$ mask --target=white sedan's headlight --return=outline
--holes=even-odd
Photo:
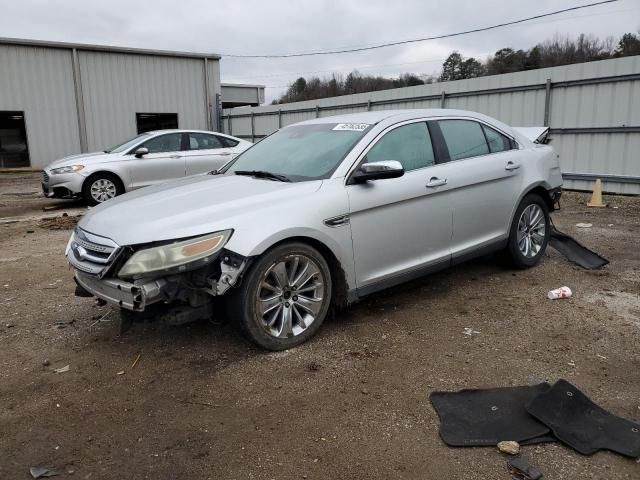
[[[170,271],[184,271],[188,269],[188,264],[196,263],[203,265],[212,260],[212,256],[223,248],[231,235],[232,230],[227,230],[178,242],[145,249],[135,252],[120,270],[117,276],[128,277],[155,272]]]
[[[73,165],[69,166],[66,166],[52,169],[51,172],[53,174],[60,174],[77,172],[83,169],[85,167],[82,165]]]

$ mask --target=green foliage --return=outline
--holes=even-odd
[[[638,55],[640,54],[640,40],[639,36],[631,33],[625,33],[621,38],[614,52],[615,57]]]

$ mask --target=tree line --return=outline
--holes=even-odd
[[[589,35],[581,34],[575,39],[555,37],[526,50],[515,50],[511,48],[501,48],[483,61],[472,57],[465,58],[458,51],[453,51],[444,62],[439,75],[420,75],[409,73],[402,74],[397,78],[386,78],[381,76],[365,75],[355,70],[345,77],[340,74],[333,74],[322,79],[316,76],[307,79],[300,77],[290,84],[285,93],[271,104],[280,104],[403,87],[479,77],[563,65],[636,55],[640,55],[640,31],[639,34],[624,33],[616,43],[612,37],[602,40]]]

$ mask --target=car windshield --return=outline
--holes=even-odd
[[[280,175],[291,181],[303,181],[329,178],[343,159],[369,128],[370,124],[354,123],[323,123],[319,124],[295,125],[285,128],[265,138],[241,154],[220,173],[247,172],[254,171]]]
[[[141,140],[146,137],[150,135],[147,133],[142,133],[130,139],[111,148],[103,151],[106,153],[120,153],[132,147]]]

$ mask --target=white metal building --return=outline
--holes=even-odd
[[[221,85],[219,56],[214,54],[160,51],[15,39],[0,39],[0,167],[26,167],[39,168],[54,160],[71,154],[103,150],[141,132],[162,128],[177,128],[218,130],[222,106],[259,105],[264,98],[264,86]],[[232,101],[225,104],[223,96],[227,88]]]

